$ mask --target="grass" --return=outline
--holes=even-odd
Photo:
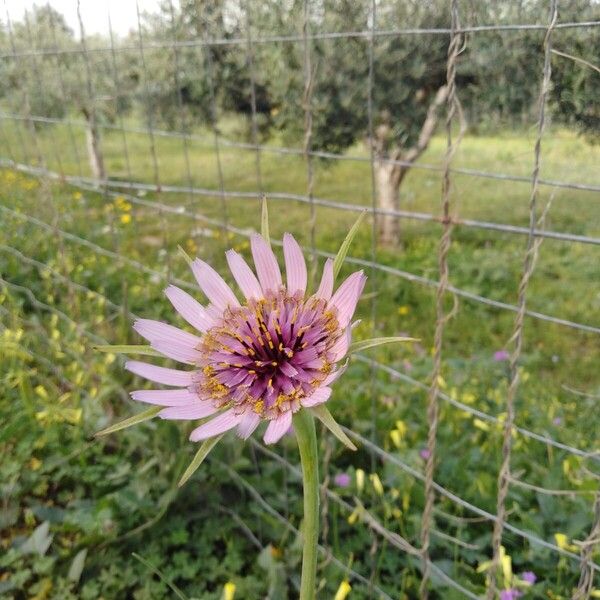
[[[38,269],[3,249],[0,255],[3,279],[30,289],[40,301],[71,316],[77,326],[38,307],[19,289],[1,286],[3,339],[8,355],[0,372],[6,393],[0,405],[3,422],[0,446],[9,459],[1,468],[6,511],[2,540],[8,556],[0,561],[0,581],[15,598],[27,593],[50,597],[161,597],[172,583],[192,598],[219,598],[225,581],[234,580],[241,598],[294,596],[299,549],[297,539],[247,497],[247,489],[227,475],[218,461],[226,462],[296,527],[299,523],[298,481],[278,463],[234,441],[224,443],[179,494],[173,488],[194,452],[181,426],[151,422],[91,444],[90,434],[135,410],[125,399],[133,384],[116,356],[95,354],[84,329],[115,343],[137,343],[125,309],[112,309],[102,298],[65,285],[56,273],[100,293],[138,315],[173,319],[161,294],[167,279],[147,274],[4,212],[0,227],[3,243],[50,267]],[[44,221],[161,272],[192,281],[176,246],[210,260],[224,272],[223,250],[231,246],[248,254],[247,240],[192,219],[64,184],[39,181],[7,169],[0,173],[2,205]],[[585,450],[597,450],[597,336],[527,317],[517,407],[517,424]],[[509,498],[510,522],[552,543],[556,532],[580,540],[589,532],[595,463],[517,435],[512,466],[514,474],[529,484],[580,492],[571,496],[551,496],[513,485]],[[332,413],[417,470],[424,468],[419,453],[426,437],[425,393],[355,360],[332,398]],[[506,363],[493,361],[493,353],[508,346],[515,314],[460,299],[456,315],[447,325],[444,339],[443,388],[450,396],[487,413],[503,416],[508,377]],[[409,334],[420,343],[367,351],[373,357],[427,383],[434,325],[434,289],[371,269],[356,337]],[[442,402],[437,481],[471,502],[494,513],[501,430]],[[600,322],[600,300],[593,284],[600,275],[596,246],[545,239],[527,297],[530,309],[594,326]],[[526,237],[462,227],[454,228],[449,277],[454,286],[503,302],[515,303]],[[362,469],[381,477],[384,495],[371,485],[336,490],[352,504],[356,495],[385,526],[418,544],[423,487],[392,464],[374,460],[365,447],[352,455],[324,437],[321,450],[328,458],[322,470],[330,475]],[[330,501],[326,507],[328,542],[337,556],[395,597],[413,598],[419,582],[418,565]],[[467,548],[436,536],[431,553],[437,565],[477,594],[485,590],[485,576],[476,569],[489,555],[491,524],[463,521],[472,515],[438,498],[437,530],[466,542]],[[456,175],[453,192],[454,213],[462,217],[527,226],[529,184]],[[533,132],[465,138],[455,166],[528,177],[532,164]],[[578,565],[507,533],[504,542],[515,572],[535,570],[541,582],[526,591],[529,597],[567,597],[578,576]],[[542,178],[593,184],[600,150],[563,129],[550,130],[544,140]],[[439,225],[403,219],[401,249],[376,248],[378,263],[436,280]],[[371,203],[369,163],[315,160],[315,196],[355,204]],[[222,218],[239,228],[260,228],[257,201],[148,192],[142,200],[186,207],[199,216]],[[594,193],[559,188],[553,198],[547,228],[592,236],[600,235],[600,206]],[[107,170],[114,179],[154,182],[147,134],[127,134],[131,174],[127,170],[120,133],[105,131],[103,145]],[[265,192],[306,193],[306,170],[302,157],[262,152],[260,159]],[[402,209],[439,214],[440,173],[413,169],[402,188]],[[255,153],[222,145],[220,155],[224,186],[229,191],[257,191]],[[49,169],[77,175],[79,169],[66,127],[40,128],[37,140]],[[188,147],[193,186],[218,190],[220,183],[212,138],[200,130]],[[302,203],[271,201],[271,236],[277,239],[287,230],[310,245],[309,207]],[[182,140],[157,135],[154,140],[162,184],[188,185]],[[334,253],[357,214],[316,207],[316,246]],[[19,541],[47,520],[56,538],[43,556],[18,551]],[[2,132],[16,161],[25,162],[20,139],[33,157],[35,148],[26,131],[5,123]],[[322,566],[323,597],[332,597],[345,575],[332,565]],[[372,251],[369,224],[364,224],[349,254],[369,261]],[[440,165],[444,140],[436,137],[422,161]],[[69,578],[69,569],[78,551],[89,550],[80,578]],[[434,580],[435,597],[462,597]],[[133,551],[166,577],[153,579]],[[353,581],[352,598],[370,597],[364,587]],[[298,462],[292,440],[283,445],[291,462]],[[80,158],[85,154],[81,131],[74,130]],[[541,188],[538,205],[547,203],[551,189]],[[364,149],[357,146],[348,153],[364,157]]]

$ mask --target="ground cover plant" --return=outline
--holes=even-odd
[[[162,292],[170,279],[192,283],[178,245],[225,271],[223,251],[231,246],[248,257],[248,232],[257,229],[258,199],[148,191],[131,193],[124,181],[153,181],[146,134],[128,134],[131,173],[124,162],[119,132],[103,134],[104,160],[114,182],[123,179],[123,188],[98,189],[39,178],[9,167],[1,171],[0,231],[2,388],[0,437],[2,501],[0,589],[7,597],[68,598],[166,597],[221,598],[235,590],[236,598],[294,598],[299,583],[301,495],[295,443],[288,438],[274,451],[257,444],[222,443],[182,491],[176,484],[196,449],[187,440],[190,427],[154,420],[97,440],[93,433],[136,412],[126,392],[142,384],[123,371],[121,356],[94,351],[95,344],[141,342],[130,329],[134,314],[166,319],[171,313]],[[319,564],[320,597],[333,597],[347,579],[352,585],[351,598],[415,598],[420,582],[420,563],[369,526],[370,518],[417,544],[423,503],[423,483],[393,462],[369,451],[371,438],[390,456],[422,474],[424,469],[426,391],[354,358],[330,400],[338,420],[363,436],[358,452],[350,454],[324,432],[320,437],[321,470],[332,495],[322,495],[322,542],[327,550]],[[598,451],[596,335],[528,317],[516,424],[587,452]],[[509,491],[509,523],[577,555],[592,521],[593,492],[598,488],[598,463],[517,433],[514,442],[513,474],[526,485],[573,492],[553,495],[515,483]],[[457,313],[447,325],[441,387],[451,400],[502,418],[508,380],[505,348],[513,328],[514,314],[460,298]],[[380,335],[411,335],[420,341],[407,346],[374,348],[363,353],[416,380],[427,381],[432,365],[434,289],[381,270],[367,270],[370,279],[357,312],[362,321],[354,334],[358,340]],[[502,427],[442,400],[436,482],[489,513],[494,513]],[[600,274],[594,245],[545,239],[530,290],[530,309],[586,324],[598,323],[600,304],[593,283]],[[525,237],[456,226],[449,260],[452,285],[499,301],[515,303],[524,250]],[[485,592],[485,562],[489,560],[491,523],[442,496],[437,497],[431,555],[436,566],[476,594]],[[503,544],[511,560],[507,586],[536,577],[535,583],[518,587],[529,598],[568,598],[579,577],[579,563],[506,531]],[[526,226],[528,184],[477,178],[455,175],[456,213],[461,217]],[[266,194],[272,193],[271,232],[274,239],[289,231],[310,250],[309,205],[276,199],[277,192],[304,193],[306,177],[303,159],[262,152],[261,165]],[[403,218],[401,248],[373,248],[368,225],[359,231],[350,255],[436,280],[439,226]],[[533,134],[519,131],[465,138],[455,166],[529,175]],[[592,184],[600,150],[558,126],[546,134],[542,177]],[[315,196],[361,205],[370,203],[369,163],[316,162]],[[596,237],[600,228],[595,194],[564,188],[555,192],[545,228]],[[253,151],[222,147],[220,152],[224,183],[228,191],[257,191]],[[439,173],[413,169],[404,183],[404,208],[439,213]],[[66,126],[39,127],[36,138],[52,171],[78,172]],[[316,206],[315,247],[334,254],[357,214]],[[220,184],[210,137],[200,127],[189,148],[195,187],[218,190]],[[181,140],[159,135],[155,141],[163,185],[187,181]],[[35,147],[26,129],[2,124],[15,162],[23,163],[18,136],[30,150]],[[464,596],[434,576],[432,596],[452,599]],[[422,161],[439,164],[445,142],[436,136]],[[240,232],[226,231],[216,223],[224,218]],[[541,189],[540,204],[549,200],[551,188]],[[348,152],[366,156],[358,145]]]

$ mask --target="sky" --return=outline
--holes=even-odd
[[[108,34],[108,10],[111,16],[113,32],[118,35],[124,35],[131,29],[137,27],[136,0],[80,0],[82,17],[86,34]],[[46,0],[2,0],[3,5],[0,9],[0,21],[4,21],[6,12],[10,15],[11,20],[22,20],[25,10],[30,10],[34,4],[41,5],[47,4]],[[78,37],[79,31],[79,23],[77,17],[77,0],[49,0],[50,5],[64,15],[68,24]],[[156,10],[160,0],[138,0],[140,12]]]

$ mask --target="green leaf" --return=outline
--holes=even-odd
[[[268,211],[268,207],[266,195],[263,194],[261,200],[261,234],[264,239],[270,244],[269,219]]]
[[[80,580],[83,570],[88,550],[84,549],[77,553],[72,562],[68,572],[68,579],[76,583]]]
[[[133,552],[132,556],[139,561],[158,577],[165,585],[167,585],[180,600],[188,600],[187,596],[169,579],[157,568],[151,563],[137,553]]]
[[[224,434],[205,440],[201,445],[190,464],[183,474],[178,484],[178,487],[182,487],[196,471],[213,448],[221,439]]]
[[[93,347],[93,349],[102,352],[121,354],[134,354],[152,356],[164,356],[149,345],[98,345]]]
[[[181,245],[177,245],[178,252],[184,259],[187,263],[190,267],[193,261],[192,259],[183,248]]]
[[[378,338],[372,338],[360,341],[354,342],[351,344],[349,349],[348,354],[359,352],[374,347],[387,344],[407,342],[420,341],[416,338],[406,337],[382,337]]]
[[[41,556],[45,555],[53,540],[53,535],[49,533],[50,524],[49,521],[45,521],[36,528],[31,535],[19,548],[20,553],[25,554],[37,554]]]
[[[348,448],[353,451],[357,450],[356,446],[353,443],[343,431],[339,425],[335,420],[328,409],[322,404],[308,409],[329,429],[332,434]]]
[[[333,268],[334,278],[337,277],[348,252],[350,246],[359,228],[367,213],[367,211],[363,210],[356,221],[349,231],[341,245],[334,260]]]
[[[96,433],[94,437],[101,437],[127,428],[150,419],[157,415],[164,407],[160,406],[153,406],[148,409]]]

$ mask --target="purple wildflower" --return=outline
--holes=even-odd
[[[500,596],[500,600],[516,600],[520,597],[522,596],[522,592],[514,588],[509,588],[511,589],[501,591]]]
[[[505,361],[509,359],[511,357],[510,356],[507,350],[499,350],[494,353],[493,357],[494,361],[499,362]]]
[[[535,573],[531,571],[526,571],[521,574],[521,579],[527,583],[533,585],[537,581],[537,577]]]
[[[186,292],[172,285],[165,290],[165,294],[181,317],[203,335],[197,336],[159,321],[140,319],[134,323],[134,329],[150,342],[151,346],[166,357],[193,366],[193,370],[181,371],[135,361],[125,364],[128,370],[153,382],[176,387],[170,390],[138,390],[131,394],[135,400],[164,407],[158,414],[165,419],[194,420],[216,415],[192,431],[190,440],[199,441],[216,436],[236,427],[239,436],[246,440],[263,420],[269,421],[263,440],[268,444],[276,443],[290,428],[293,413],[304,407],[312,407],[326,402],[331,394],[330,384],[344,371],[338,364],[348,352],[351,336],[350,323],[366,279],[362,271],[352,273],[333,294],[334,281],[333,260],[326,261],[320,285],[316,293],[306,298],[307,268],[300,247],[290,234],[284,234],[283,244],[287,281],[284,286],[278,262],[267,241],[255,233],[250,240],[257,275],[237,252],[229,250],[226,255],[231,272],[246,299],[243,305],[218,273],[203,261],[196,259],[191,267],[198,284],[210,302],[205,308]]]
[[[426,448],[422,448],[419,452],[419,456],[424,460],[428,460],[431,454],[429,450]]]
[[[562,425],[562,418],[560,417],[555,417],[552,421],[552,422],[555,426],[559,426]]]
[[[335,485],[339,487],[344,487],[342,488],[348,487],[351,483],[351,476],[346,473],[340,473],[335,475],[334,480]]]

